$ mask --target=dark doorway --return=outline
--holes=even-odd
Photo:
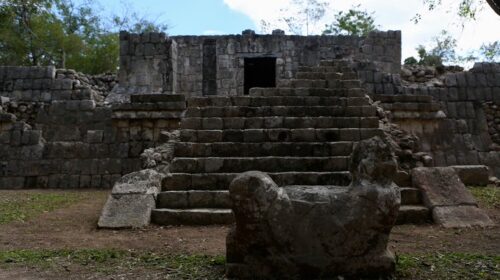
[[[244,94],[248,96],[250,88],[257,87],[276,87],[276,58],[270,57],[261,57],[257,58],[245,58],[244,63]]]
[[[217,69],[216,44],[216,40],[212,39],[206,39],[203,43],[203,85],[202,91],[203,95],[217,95]]]

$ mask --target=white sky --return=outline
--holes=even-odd
[[[417,56],[415,49],[418,44],[428,45],[434,36],[438,35],[442,30],[446,30],[458,40],[458,52],[479,48],[481,44],[500,40],[500,16],[496,15],[486,4],[478,14],[475,21],[465,23],[465,28],[462,28],[455,9],[458,5],[459,0],[442,0],[443,4],[438,10],[429,12],[424,6],[422,0],[329,0],[331,9],[327,14],[322,22],[318,23],[315,29],[316,33],[321,32],[326,23],[331,23],[332,16],[336,11],[349,9],[354,5],[361,4],[360,9],[374,12],[375,23],[380,25],[380,30],[401,30],[403,35],[403,59],[410,56]],[[280,17],[280,9],[287,7],[291,0],[223,0],[232,9],[247,15],[253,20],[256,26],[260,26],[261,19],[270,22],[276,22]],[[417,12],[422,14],[422,19],[418,24],[414,24],[411,20]]]

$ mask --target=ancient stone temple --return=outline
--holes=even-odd
[[[100,221],[100,227],[141,227],[152,221],[159,224],[194,224],[233,223],[233,218],[228,188],[233,179],[243,172],[254,170],[266,172],[278,186],[293,185],[346,186],[352,183],[348,165],[354,147],[359,141],[377,136],[388,138],[400,165],[394,181],[400,188],[401,204],[397,223],[418,223],[431,221],[435,205],[426,204],[426,188],[413,183],[411,170],[417,167],[452,166],[462,181],[489,183],[491,177],[500,176],[500,131],[499,126],[500,64],[479,62],[469,71],[440,72],[435,69],[422,69],[412,72],[401,68],[401,35],[400,31],[374,32],[365,37],[347,36],[289,36],[277,31],[272,35],[260,35],[248,30],[239,35],[215,36],[168,36],[160,33],[120,34],[120,70],[117,78],[111,75],[89,76],[52,67],[0,67],[0,188],[114,188]]]

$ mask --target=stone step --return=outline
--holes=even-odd
[[[190,190],[188,191],[172,191],[162,192],[158,194],[157,199],[157,208],[173,208],[177,209],[200,208],[231,208],[231,203],[229,195],[229,191],[225,190],[210,191],[196,190]]]
[[[152,111],[175,110],[182,110],[186,109],[187,105],[185,101],[180,102],[151,102],[145,103],[147,102],[135,103],[129,103],[113,104],[113,110],[118,111]]]
[[[416,188],[402,187],[404,188],[400,188],[401,194],[401,204],[404,205],[417,205],[422,204],[422,199],[420,190]]]
[[[404,94],[406,95],[374,95],[372,96],[373,100],[377,101],[381,101],[383,103],[396,103],[400,102],[407,103],[405,102],[416,103],[430,103],[434,102],[432,96],[428,95],[410,95]]]
[[[132,94],[130,97],[132,103],[147,103],[166,102],[184,102],[185,100],[185,95],[179,94]]]
[[[250,96],[246,96],[224,97],[220,96],[208,97],[190,97],[187,102],[189,108],[204,107],[210,106],[217,107],[242,106],[249,107],[276,106],[346,106],[348,97],[364,97],[367,95],[362,90],[356,91],[349,91],[345,90],[341,91],[326,89],[316,91],[316,93],[320,92],[322,96],[313,96],[314,91],[307,90],[305,93],[298,90],[287,90],[272,88],[252,88],[250,91]],[[281,96],[280,92],[286,93],[289,96]],[[264,96],[252,96],[255,95],[260,95],[262,92]],[[275,96],[266,96],[268,95],[277,95]],[[267,94],[271,92],[274,94]]]
[[[345,60],[341,60],[336,59],[332,60],[321,60],[319,64],[319,66],[328,66],[333,67],[337,66],[346,67],[350,65],[350,62]]]
[[[217,190],[213,191],[201,190],[189,190],[187,191],[173,191],[161,192],[157,197],[157,208],[173,208],[177,209],[200,208],[224,208],[228,209],[232,207],[228,190]],[[401,197],[402,205],[411,205],[415,206],[414,193],[402,190]]]
[[[231,209],[198,208],[196,209],[176,209],[160,208],[158,209],[154,209],[151,216],[152,222],[158,225],[204,225],[227,224],[233,223],[234,219]]]
[[[438,111],[442,109],[441,107],[442,107],[440,103],[401,103],[397,102],[399,103],[385,103],[381,104],[381,105],[384,110],[391,111],[408,111],[429,112],[434,112]]]
[[[345,141],[347,142],[296,142],[292,143],[286,142],[243,143],[233,142],[205,143],[197,143],[183,142],[175,144],[175,156],[180,157],[209,157],[213,156],[217,157],[232,156],[238,155],[247,157],[270,156],[328,156],[332,155],[341,156],[348,156],[352,153],[353,142]]]
[[[184,118],[181,122],[181,129],[217,130],[226,129],[266,129],[285,128],[289,129],[308,128],[379,128],[379,117],[373,117],[292,117],[270,116],[268,117],[227,117],[223,118],[211,117]],[[363,111],[360,110],[359,115],[363,115]],[[372,111],[371,107],[366,107],[371,109],[366,111]],[[368,115],[374,112],[370,112],[365,114]]]
[[[349,156],[333,156],[331,157],[220,157],[198,158],[184,158],[178,157],[174,159],[171,165],[171,171],[181,173],[232,173],[243,172],[253,170],[259,170],[265,172],[269,172],[314,171],[318,172],[335,171],[344,171],[348,169]]]
[[[361,80],[355,79],[351,80],[327,80],[327,88],[332,89],[345,88],[349,89],[353,89],[362,88],[362,85],[360,81]]]
[[[376,128],[330,128],[326,129],[322,128],[309,128],[307,129],[268,129],[214,130],[194,130],[184,129],[180,131],[180,138],[182,142],[214,143],[215,142],[244,142],[249,143],[272,142],[323,142],[352,141],[358,141],[374,137],[383,135],[383,130]]]
[[[241,173],[199,173],[195,174],[189,173],[172,173],[171,175],[165,178],[162,182],[163,191],[199,190],[228,190],[230,184],[233,179]],[[268,173],[271,177],[279,186],[292,185],[327,185],[346,186],[350,183],[351,177],[350,173],[346,171],[339,172],[288,172]]]
[[[315,88],[342,89],[361,88],[362,86],[360,81],[356,79],[348,80],[339,80],[339,76],[335,74],[335,78],[327,77],[331,79],[324,80],[326,79],[315,79],[317,80],[309,79],[284,79],[278,81],[277,88]]]
[[[318,72],[337,73],[343,73],[352,72],[352,68],[350,66],[346,65],[338,65],[334,66],[299,66],[297,70],[299,70],[296,72]]]
[[[326,80],[322,79],[313,80],[309,79],[285,79],[281,80],[278,80],[277,87],[280,88],[327,88],[328,84]]]
[[[287,96],[285,97],[294,96],[306,96],[329,97],[365,97],[367,93],[365,89],[361,88],[308,88],[304,87],[300,88],[298,87],[294,88],[288,87],[283,87],[279,88],[251,88],[249,94],[252,97],[272,97]]]
[[[432,222],[431,214],[430,210],[426,207],[421,205],[402,205],[400,208],[396,223],[397,225],[408,224],[423,224]]]
[[[372,117],[376,116],[376,107],[370,106],[365,98],[352,98],[333,106],[270,106],[254,107],[238,106],[216,107],[192,107],[187,110],[185,115],[187,118],[192,117],[206,118],[211,117],[229,118],[234,117],[266,117],[270,116],[287,117],[317,117],[324,116],[357,117]],[[346,105],[341,105],[343,103]]]
[[[320,80],[318,79],[333,80],[337,79],[340,80],[349,80],[358,79],[357,73],[353,72],[353,71],[341,73],[337,73],[335,72],[331,73],[319,71],[320,72],[305,71],[307,72],[297,72],[296,75],[296,79],[303,79]]]

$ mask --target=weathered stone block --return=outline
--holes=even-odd
[[[230,192],[236,224],[227,237],[227,260],[226,271],[229,278],[235,277],[241,279],[289,279],[332,278],[339,276],[357,278],[365,276],[377,276],[386,277],[394,271],[394,258],[387,248],[389,233],[396,220],[400,202],[399,188],[391,180],[397,168],[396,163],[389,146],[377,138],[360,144],[355,150],[351,164],[354,179],[349,189],[317,186],[294,186],[279,188],[269,176],[260,172],[247,172],[234,179],[230,186]]]
[[[485,227],[494,226],[494,223],[483,210],[479,208],[474,206],[461,205],[459,206],[443,206],[437,207],[433,209],[432,214],[435,223],[439,224],[446,228],[455,228],[472,227],[476,226]]]
[[[101,130],[91,130],[87,131],[87,139],[86,137],[87,143],[102,143],[103,141],[103,131]]]
[[[482,165],[464,165],[462,166],[452,166],[452,167],[458,175],[460,179],[465,185],[472,186],[484,186],[489,184],[489,167]]]

